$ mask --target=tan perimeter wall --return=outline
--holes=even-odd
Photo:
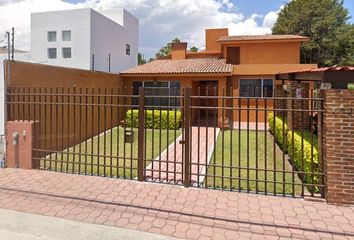
[[[35,130],[35,144],[37,148],[48,150],[62,150],[84,141],[110,128],[118,125],[124,114],[122,107],[105,107],[101,104],[115,104],[124,102],[124,98],[112,97],[111,93],[115,94],[122,93],[123,83],[119,75],[106,73],[36,64],[20,62],[8,62],[5,63],[5,79],[8,90],[8,102],[14,102],[7,105],[7,120],[34,120],[39,122]],[[105,92],[109,96],[104,96]],[[99,92],[102,96],[98,96]],[[101,106],[97,105],[99,102]]]

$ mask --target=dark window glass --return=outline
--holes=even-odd
[[[48,58],[51,59],[56,59],[57,57],[57,49],[55,48],[48,48]]]
[[[154,82],[133,82],[133,94],[137,96],[140,87],[145,87],[145,95],[146,97],[145,102],[146,106],[168,106],[175,107],[180,105],[180,98],[169,98],[164,96],[180,96],[180,84],[178,81],[162,82]],[[138,105],[140,100],[136,97],[133,101],[133,105]],[[153,96],[155,97],[148,97]]]
[[[272,97],[273,95],[273,80],[271,79],[241,79],[240,82],[240,96],[243,97]]]
[[[261,97],[261,83],[262,85],[261,79],[241,79],[240,82],[240,96],[243,97]]]
[[[263,79],[263,97],[272,97],[273,95],[273,80],[271,79]]]
[[[62,52],[63,58],[71,58],[71,48],[62,48]]]
[[[128,44],[126,44],[126,55],[130,55],[130,45]]]

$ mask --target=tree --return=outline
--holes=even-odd
[[[144,57],[142,53],[138,53],[138,65],[141,65],[146,64],[146,59],[145,61]]]
[[[311,40],[302,44],[301,51],[301,62],[306,63],[317,63],[321,66],[344,65],[354,65],[354,25],[348,24],[349,15],[348,10],[344,8],[342,0],[293,0],[285,5],[285,7],[280,11],[279,16],[272,30],[274,34],[294,34],[308,36]]]
[[[182,41],[178,38],[174,38],[171,42],[167,43],[167,45],[159,49],[158,53],[155,54],[155,57],[158,58],[165,57],[171,54],[172,48],[172,43],[179,43]]]
[[[198,52],[198,48],[195,46],[194,46],[190,48],[190,51],[193,52]]]

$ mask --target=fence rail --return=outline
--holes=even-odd
[[[310,97],[299,98],[288,96],[276,97],[242,97],[230,95],[216,96],[217,90],[194,93],[189,88],[181,90],[181,95],[171,96],[156,93],[149,95],[145,88],[140,88],[138,94],[133,94],[133,89],[81,88],[37,88],[18,87],[7,89],[7,120],[24,120],[35,121],[33,160],[39,162],[40,169],[53,171],[160,182],[196,187],[250,192],[288,196],[303,196],[307,195],[323,197],[325,187],[324,178],[321,135],[322,129],[323,99],[309,94]],[[229,93],[235,92],[230,88]]]

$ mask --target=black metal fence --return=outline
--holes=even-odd
[[[229,94],[216,95],[218,89],[192,95],[191,89],[183,89],[179,96],[149,95],[144,88],[140,88],[138,94],[132,94],[132,89],[40,88],[16,88],[8,88],[7,99],[7,119],[35,121],[33,161],[40,161],[40,169],[54,171],[168,183],[184,185],[186,187],[196,187],[250,192],[288,196],[314,196],[323,197],[325,186],[324,181],[323,158],[321,153],[322,143],[322,98],[309,97],[305,98],[277,97],[245,97],[233,96],[234,89],[222,92]],[[180,104],[171,104],[151,105],[155,98],[161,100],[156,102],[171,102]]]

